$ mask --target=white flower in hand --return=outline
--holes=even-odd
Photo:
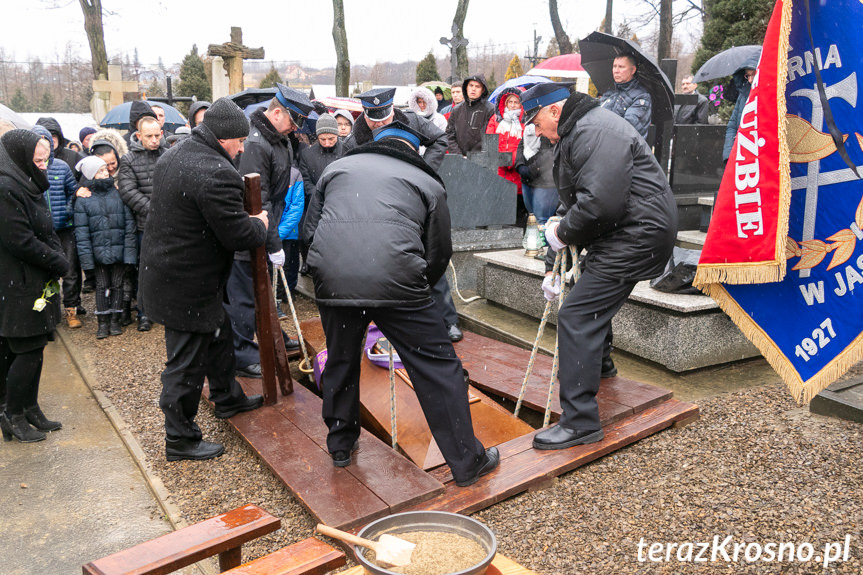
[[[33,310],[39,312],[40,312],[46,307],[48,302],[45,298],[41,297],[34,302]]]

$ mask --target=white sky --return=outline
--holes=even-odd
[[[103,9],[115,13],[104,18],[105,41],[109,57],[121,50],[131,53],[137,47],[140,61],[145,65],[155,65],[161,56],[166,65],[180,62],[195,43],[204,54],[208,44],[229,41],[230,26],[242,26],[244,44],[252,48],[265,47],[266,60],[295,60],[306,66],[321,68],[335,66],[335,58],[332,35],[332,3],[328,0],[284,0],[280,2],[259,0],[103,0]],[[449,37],[457,0],[418,1],[414,0],[344,0],[346,25],[351,63],[371,65],[377,62],[419,60],[432,49],[437,57],[449,56],[449,49],[439,43],[440,36]],[[0,20],[0,46],[18,62],[32,56],[51,62],[64,53],[68,42],[81,57],[90,57],[78,0],[4,0]],[[522,57],[532,45],[534,27],[542,38],[540,46],[542,52],[552,36],[547,0],[471,0],[464,29],[470,48],[490,43],[496,46],[495,51],[514,51]],[[583,37],[598,27],[604,17],[605,3],[600,0],[558,0],[560,19],[572,40]],[[616,26],[624,16],[629,2],[617,0],[613,20]]]

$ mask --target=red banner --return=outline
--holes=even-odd
[[[791,194],[790,186],[788,148],[785,137],[787,58],[791,17],[791,1],[778,0],[766,32],[761,57],[748,99],[742,113],[737,134],[720,186],[694,283],[702,288],[715,283],[746,284],[782,281],[787,264],[785,250]]]

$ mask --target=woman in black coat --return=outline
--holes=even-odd
[[[3,439],[9,442],[13,435],[21,442],[41,441],[46,438],[44,431],[54,431],[62,427],[61,423],[47,420],[37,402],[44,346],[52,339],[60,308],[56,297],[48,297],[46,302],[39,302],[48,283],[62,276],[69,266],[58,237],[53,230],[51,215],[43,193],[49,186],[45,172],[50,151],[47,140],[28,130],[13,130],[0,137],[0,289],[0,383],[0,396],[4,409],[0,417]]]

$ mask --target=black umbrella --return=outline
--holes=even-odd
[[[228,98],[232,100],[242,109],[253,104],[271,100],[276,94],[277,88],[273,87],[271,88],[248,88],[235,94],[228,96]]]
[[[731,48],[718,53],[711,58],[701,66],[693,78],[694,82],[707,81],[732,75],[736,71],[741,68],[756,68],[761,55],[762,47],[757,45],[745,45]]]
[[[655,126],[673,118],[673,104],[674,92],[671,83],[652,58],[643,53],[640,47],[632,41],[599,32],[594,32],[579,41],[582,67],[588,72],[599,93],[603,93],[615,86],[612,74],[612,66],[615,58],[624,54],[630,54],[636,58],[637,73],[636,77],[652,96],[652,119]]]

